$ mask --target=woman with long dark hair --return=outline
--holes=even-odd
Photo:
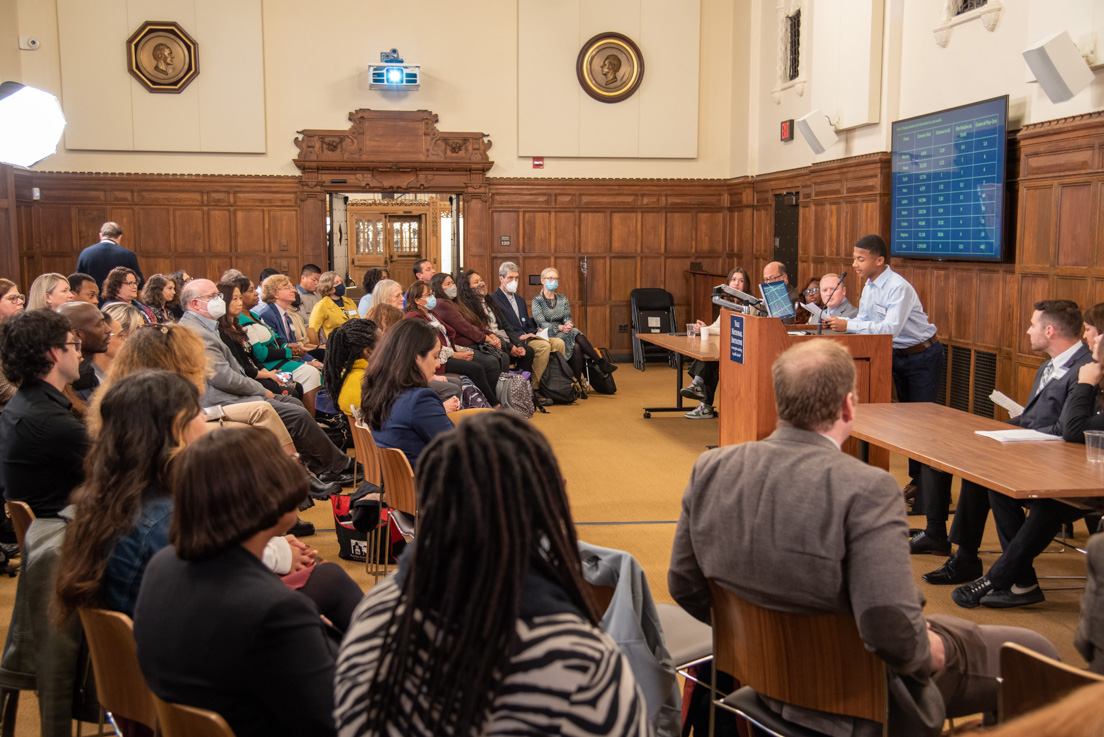
[[[148,278],[141,292],[141,301],[148,307],[155,317],[157,323],[176,322],[177,319],[169,306],[176,297],[176,283],[170,278],[161,274],[154,274]]]
[[[687,371],[692,378],[691,384],[681,390],[682,396],[700,401],[698,406],[684,415],[690,419],[709,419],[715,417],[713,403],[719,379],[719,362],[694,360]],[[730,271],[726,282],[729,287],[746,293],[750,291],[751,283],[745,268],[737,266]],[[718,334],[721,319],[719,315],[712,325],[707,326],[709,331]],[[706,328],[706,323],[697,319],[696,324],[699,330]]]
[[[474,360],[484,371],[489,386],[496,387],[499,375],[509,366],[509,354],[503,351],[503,345],[500,339],[488,329],[479,327],[481,313],[475,313],[457,299],[459,289],[450,273],[437,273],[431,278],[430,285],[436,300],[434,313],[441,322],[452,329],[454,333],[454,345],[464,348],[469,347],[474,351]]]
[[[345,414],[352,416],[353,409],[361,406],[362,383],[372,354],[382,337],[382,333],[376,324],[369,319],[351,319],[333,331],[329,338],[324,364],[323,377],[325,383],[337,396],[336,406]]]
[[[520,339],[520,334],[511,327],[498,305],[488,294],[485,282],[479,273],[470,269],[463,272],[457,284],[457,302],[465,307],[477,319],[475,326],[498,337],[502,350],[507,352],[519,371],[532,371],[534,351]]]
[[[599,615],[583,576],[576,536],[560,470],[548,442],[530,423],[508,413],[486,413],[462,423],[455,432],[438,436],[423,452],[416,469],[420,527],[409,554],[400,561],[398,574],[376,585],[359,605],[338,657],[335,700],[337,727],[342,737],[506,734],[649,735],[646,703],[628,664],[611,638],[598,628]]]

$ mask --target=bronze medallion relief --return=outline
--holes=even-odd
[[[636,44],[628,37],[618,33],[608,32],[594,36],[584,44],[577,57],[577,76],[585,92],[594,99],[607,103],[619,102],[633,95],[641,83],[644,72],[644,63],[642,55]]]
[[[199,75],[198,43],[175,22],[147,21],[127,40],[128,71],[148,90],[155,93],[179,93]]]

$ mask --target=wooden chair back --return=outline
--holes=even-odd
[[[101,609],[79,608],[79,613],[88,643],[95,679],[97,695],[101,705],[108,712],[145,725],[152,731],[156,729],[157,717],[152,694],[147,685],[138,663],[131,619],[124,614]]]
[[[408,460],[402,451],[390,448],[380,448],[380,463],[384,485],[385,499],[391,508],[405,513],[415,517],[417,508],[413,472]]]
[[[5,503],[7,511],[12,520],[13,526],[19,547],[21,551],[24,549],[24,542],[27,530],[36,517],[27,503],[18,501],[9,501]]]
[[[370,429],[359,421],[353,421],[350,425],[357,460],[364,468],[364,480],[378,486],[382,486],[382,478],[380,462],[380,450],[374,441]]]
[[[168,703],[153,695],[157,715],[160,721],[162,737],[234,737],[234,733],[223,717],[215,712],[194,707]]]
[[[748,602],[710,580],[713,603],[714,656],[717,669],[730,674],[760,694],[797,706],[886,723],[888,703],[886,665],[865,649],[852,615],[847,613],[799,614],[766,609]]]
[[[1003,722],[1055,702],[1082,686],[1104,681],[1104,677],[1057,661],[1014,643],[1006,643],[1001,647],[1000,658],[1001,683],[999,688],[998,707],[999,722]]]

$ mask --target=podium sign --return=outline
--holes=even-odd
[[[744,316],[737,314],[730,314],[730,360],[739,364],[744,364]]]

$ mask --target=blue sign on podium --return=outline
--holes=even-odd
[[[740,364],[744,364],[744,316],[735,314],[730,315],[730,360]]]

